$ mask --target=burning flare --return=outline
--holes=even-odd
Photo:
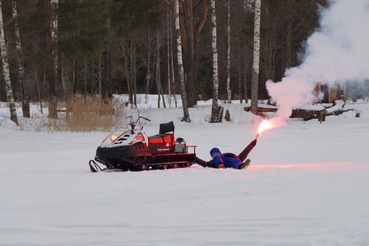
[[[271,122],[267,120],[263,120],[259,126],[255,140],[256,139],[257,139],[260,133],[264,131],[264,130],[271,129],[272,127],[272,126]]]
[[[278,127],[285,125],[286,125],[286,121],[282,118],[280,117],[276,117],[269,120],[263,120],[259,126],[257,133],[256,139],[257,139],[260,133],[266,130],[267,130]]]
[[[263,120],[259,126],[258,131],[257,133],[259,134],[265,130],[267,130],[273,128],[273,126],[271,122],[267,120]]]

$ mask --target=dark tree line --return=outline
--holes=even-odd
[[[74,94],[99,94],[103,97],[110,97],[115,93],[129,93],[131,102],[135,103],[135,95],[139,93],[155,93],[159,95],[158,104],[165,106],[164,99],[160,104],[160,95],[180,93],[174,18],[174,0],[6,0],[2,0],[2,8],[5,37],[8,53],[11,83],[16,101],[49,101],[51,105],[58,100],[63,100]],[[268,98],[264,83],[269,79],[276,81],[283,77],[285,69],[299,64],[299,54],[303,48],[303,42],[318,27],[319,5],[326,5],[326,0],[261,0],[260,67],[258,96],[262,99]],[[230,41],[231,47],[230,84],[232,99],[244,100],[250,98],[250,90],[253,44],[254,0],[230,0],[230,17],[228,21],[228,0],[216,0],[218,65],[219,99],[227,100],[227,53],[228,49],[227,34],[230,33]],[[180,31],[182,38],[183,62],[188,106],[192,107],[200,99],[212,99],[212,79],[213,65],[210,0],[179,0]],[[21,47],[21,53],[17,51],[16,42],[15,22],[19,28]],[[0,97],[3,102],[7,100],[4,78],[0,84]],[[21,61],[24,71],[21,84],[18,66]],[[18,14],[15,18],[11,8],[15,2]],[[56,117],[56,111],[50,110],[50,117]],[[228,23],[231,31],[227,33]]]

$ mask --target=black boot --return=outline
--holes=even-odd
[[[249,167],[250,165],[250,161],[251,163],[250,159],[248,159],[237,168],[239,169],[245,169]]]

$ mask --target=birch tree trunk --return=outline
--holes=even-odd
[[[177,38],[177,55],[178,63],[179,75],[181,92],[182,102],[183,112],[184,114],[183,121],[187,122],[191,122],[189,114],[188,106],[186,96],[186,92],[184,76],[183,60],[182,51],[182,43],[180,30],[179,19],[179,0],[175,0],[175,26]]]
[[[216,22],[215,1],[216,0],[211,0],[211,7],[212,27],[212,43],[213,63],[213,99],[212,103],[211,122],[213,123],[218,122],[218,112],[219,108],[218,103],[218,88],[219,84],[218,77],[218,62],[217,43]]]
[[[14,1],[12,1],[12,11],[13,17],[15,20],[14,25],[16,40],[16,47],[18,55],[17,59],[18,61],[18,79],[20,86],[22,98],[22,107],[23,117],[28,118],[30,118],[30,113],[29,100],[25,86],[24,81],[24,67],[22,61],[23,61],[22,56],[22,51],[19,26],[17,19],[18,14],[17,13],[17,3]]]
[[[3,70],[3,74],[5,82],[5,87],[6,91],[7,99],[9,106],[11,120],[17,124],[18,126],[18,121],[14,99],[10,78],[9,65],[8,58],[7,49],[5,41],[4,27],[3,24],[2,5],[2,1],[0,0],[0,46],[2,61]]]
[[[253,56],[252,78],[251,85],[251,111],[255,114],[259,113],[258,112],[258,87],[259,73],[260,51],[260,26],[261,4],[261,0],[255,0],[254,19],[254,35]]]
[[[170,64],[170,15],[169,6],[167,9],[167,75],[168,93],[168,102],[170,108],[171,106],[171,81]]]
[[[230,13],[230,0],[228,0],[228,9],[227,28],[227,37],[228,41],[227,58],[227,85],[228,99],[228,103],[231,103],[231,95],[232,97],[231,90],[231,80],[230,76],[231,62],[231,35],[230,18],[231,14]]]
[[[243,86],[243,93],[245,101],[245,103],[248,103],[248,98],[249,100],[248,93],[248,81],[249,63],[249,50],[247,46],[245,49],[244,57],[245,64],[244,69]],[[249,10],[249,5],[248,0],[244,0],[244,5],[243,3],[245,14],[245,18],[248,14]],[[242,99],[241,102],[242,104]]]

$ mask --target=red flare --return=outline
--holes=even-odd
[[[256,138],[260,135],[259,134],[265,130],[267,130],[273,128],[273,126],[271,122],[267,120],[263,120],[259,126]]]

